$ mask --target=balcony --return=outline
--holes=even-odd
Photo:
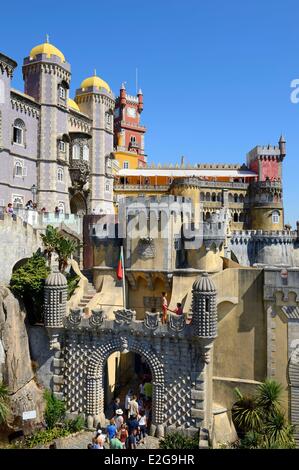
[[[158,192],[164,192],[168,191],[169,187],[168,185],[143,185],[139,184],[135,185],[129,184],[118,184],[114,185],[114,190],[117,191],[131,191]]]

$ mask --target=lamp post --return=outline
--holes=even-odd
[[[32,198],[33,198],[32,201],[34,205],[36,202],[37,187],[34,183],[31,188]]]

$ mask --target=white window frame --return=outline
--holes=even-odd
[[[16,206],[19,207],[24,207],[24,196],[17,194],[12,194],[12,203],[13,207],[16,207],[15,205],[15,199],[19,199],[23,202],[19,205],[21,206]]]
[[[66,144],[63,140],[59,140],[59,144],[58,145],[59,151],[65,153],[66,151]]]
[[[66,89],[61,85],[59,85],[59,98],[63,100],[66,100]]]
[[[83,160],[85,161],[89,161],[89,146],[86,144],[84,144],[83,147]],[[79,153],[80,155],[80,152]],[[80,156],[79,157],[80,159]]]
[[[81,152],[80,149],[80,145],[77,143],[72,146],[72,159],[75,160],[80,160],[80,156]],[[77,150],[78,148],[78,156],[76,156]],[[76,148],[76,153],[75,151]]]
[[[110,183],[106,183],[105,186],[105,190],[106,192],[110,192]]]
[[[111,159],[109,157],[107,160],[107,167],[110,168],[112,167]]]
[[[123,164],[123,169],[129,169],[129,162],[128,161],[124,161]]]
[[[275,224],[279,224],[280,220],[280,213],[277,211],[273,211],[272,214],[272,223]]]
[[[14,177],[23,178],[24,174],[24,164],[22,160],[16,159],[15,158],[14,165]],[[21,168],[20,174],[18,174],[17,168]],[[27,172],[26,173],[27,175]]]
[[[59,167],[57,170],[57,178],[58,182],[63,182],[64,176],[64,172],[63,168]]]
[[[136,142],[136,136],[132,135],[130,137],[130,142],[135,144]]]
[[[14,144],[23,146],[24,144],[24,129],[19,126],[13,125],[13,142]],[[20,130],[21,139],[20,139],[21,141],[19,142],[15,140],[15,130],[16,128],[19,132]]]

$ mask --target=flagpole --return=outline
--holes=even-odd
[[[125,275],[124,258],[124,254],[123,245],[121,245],[121,257],[122,261],[123,281],[123,304],[125,310],[126,308],[126,290]]]

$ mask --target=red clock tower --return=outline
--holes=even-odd
[[[120,90],[120,96],[116,99],[114,115],[114,135],[116,152],[116,157],[121,163],[126,164],[132,168],[142,168],[146,166],[146,156],[144,150],[144,136],[146,129],[144,126],[140,124],[140,116],[143,109],[143,94],[140,88],[136,96],[132,96],[127,94],[123,83]],[[131,163],[136,161],[136,163]]]

